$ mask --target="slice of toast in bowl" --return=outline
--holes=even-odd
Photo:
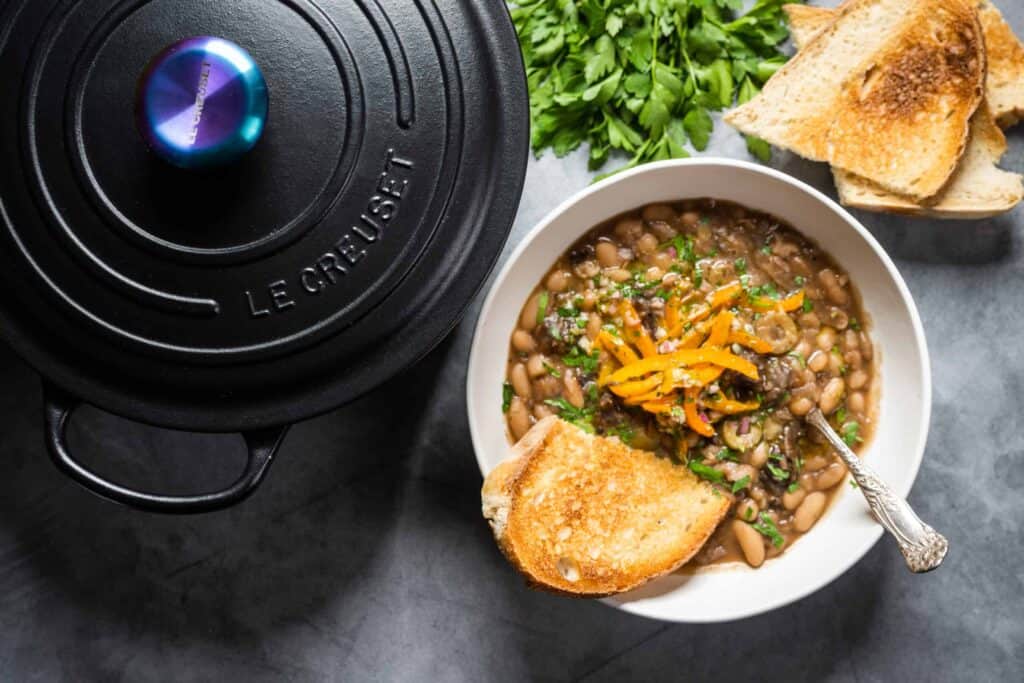
[[[919,201],[935,196],[950,179],[966,146],[970,119],[982,101],[985,76],[985,48],[977,12],[966,0],[921,0],[909,4],[904,0],[850,0],[823,31],[766,83],[760,95],[728,113],[724,120],[744,132],[813,160],[824,161],[869,180],[890,191]]]
[[[833,170],[841,204],[865,210],[891,212],[947,219],[975,219],[1001,214],[1013,209],[1024,196],[1021,175],[998,169],[997,164],[1006,150],[1006,138],[998,128],[988,105],[983,103],[972,118],[968,145],[953,176],[937,196],[923,204],[887,191],[875,184],[844,171]],[[837,17],[837,10],[788,4],[785,9],[789,19],[792,37],[797,49],[803,49]],[[989,69],[997,68],[998,62],[989,61]],[[1003,101],[1013,101],[1008,95]],[[986,28],[986,41],[990,39]],[[994,92],[990,85],[988,93]]]
[[[594,436],[556,417],[540,420],[515,446],[512,455],[488,475],[482,488],[482,508],[501,550],[533,587],[575,597],[603,597],[627,591],[681,567],[703,546],[726,514],[732,500],[692,473],[689,469],[646,451],[631,449],[617,439]]]

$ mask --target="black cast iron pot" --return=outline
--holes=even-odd
[[[420,358],[450,331],[488,274],[506,239],[519,200],[528,152],[528,103],[523,68],[513,28],[502,0],[6,0],[0,11],[0,335],[44,377],[46,444],[59,468],[101,496],[140,508],[166,512],[196,512],[230,506],[253,492],[265,474],[290,424],[333,409],[369,390]],[[153,131],[139,112],[140,81],[167,47],[194,36],[216,36],[240,47],[260,69],[269,103],[259,140],[230,163],[188,165],[154,152]],[[229,490],[178,498],[137,491],[106,481],[77,462],[68,448],[64,427],[81,402],[148,424],[192,431],[243,433],[249,448],[248,466]],[[184,95],[204,111],[186,111],[193,141],[219,113],[208,63]]]

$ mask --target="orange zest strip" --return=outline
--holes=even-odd
[[[624,334],[626,341],[634,345],[641,353],[642,357],[649,358],[658,355],[656,346],[644,326],[640,317],[630,301],[626,300],[619,305],[625,327]]]
[[[610,390],[617,395],[624,398],[631,398],[648,394],[658,388],[662,383],[662,376],[659,372],[646,379],[622,383],[620,384],[611,386]]]
[[[723,346],[727,343],[731,327],[735,316],[729,311],[721,311],[715,318],[712,324],[711,333],[703,345],[704,348],[711,347],[719,347]]]
[[[606,350],[616,358],[619,362],[625,366],[635,363],[639,360],[639,356],[622,340],[612,335],[604,329],[597,335],[597,340],[602,346]]]
[[[680,302],[678,296],[672,296],[666,304],[665,308],[664,327],[667,331],[675,330],[678,326],[681,331],[682,325],[680,317]]]
[[[771,353],[773,346],[766,341],[743,330],[735,330],[730,333],[728,341],[729,344],[738,344],[755,352],[761,354]]]
[[[743,287],[741,283],[737,281],[714,290],[709,296],[709,303],[712,309],[716,309],[725,306],[735,300],[743,291]]]
[[[755,308],[763,310],[775,310],[783,312],[792,312],[798,310],[803,306],[805,298],[805,292],[801,290],[784,299],[778,300],[765,297],[752,297],[750,300],[750,305]]]
[[[756,365],[727,351],[716,349],[687,349],[644,359],[626,365],[611,375],[610,382],[619,383],[638,378],[654,372],[663,372],[677,367],[700,364],[709,364],[736,371],[756,381],[759,377]]]
[[[646,411],[655,414],[662,414],[671,412],[676,405],[674,401],[660,400],[656,401],[648,402],[642,404],[642,408]]]
[[[695,349],[699,347],[707,335],[710,327],[710,321],[705,321],[696,325],[681,338],[678,349]]]
[[[758,402],[745,403],[729,399],[722,398],[717,400],[705,400],[704,405],[708,408],[720,413],[732,415],[758,410],[760,406]]]

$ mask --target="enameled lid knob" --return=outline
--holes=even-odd
[[[268,112],[268,91],[263,74],[249,53],[232,41],[210,36],[187,38],[169,46],[152,60],[140,80],[137,105],[137,123],[142,136],[156,154],[177,167],[191,169],[215,167],[234,162],[253,148],[263,134]]]

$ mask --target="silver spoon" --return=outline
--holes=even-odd
[[[910,570],[916,573],[924,573],[937,568],[945,558],[948,548],[948,540],[919,519],[907,502],[894,494],[886,483],[881,480],[872,469],[865,465],[833,429],[819,409],[815,408],[805,419],[820,431],[830,442],[846,465],[866,499],[875,518],[896,540]]]

